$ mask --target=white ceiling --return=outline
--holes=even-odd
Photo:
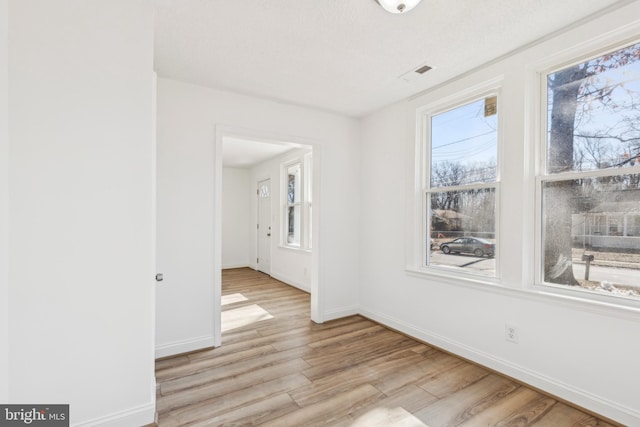
[[[270,159],[281,155],[298,147],[298,146],[290,144],[278,144],[232,138],[225,138],[223,141],[223,167],[242,168],[248,169],[255,165]]]
[[[607,7],[630,3],[626,0],[426,0],[406,14],[388,14],[373,0],[152,0],[156,9],[155,40],[155,67],[159,76],[203,86],[247,94],[359,117],[448,80]],[[435,68],[410,84],[398,77],[425,63]]]

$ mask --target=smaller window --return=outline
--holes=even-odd
[[[446,111],[427,116],[426,121],[430,131],[427,142],[428,170],[425,193],[426,197],[426,265],[472,274],[491,276],[496,276],[496,210],[498,167],[497,163],[498,131],[497,95],[490,95]]]
[[[311,179],[311,171],[312,153],[308,151],[303,151],[291,161],[282,165],[282,173],[284,189],[283,194],[284,201],[283,206],[283,225],[282,244],[289,247],[306,250],[311,249],[311,217],[312,213],[311,204],[312,196]]]
[[[301,206],[301,194],[302,190],[301,185],[301,163],[296,163],[286,167],[287,185],[287,190],[286,217],[286,244],[293,246],[300,246]]]

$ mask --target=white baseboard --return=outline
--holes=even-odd
[[[270,275],[271,277],[284,283],[297,288],[305,292],[310,293],[310,286],[307,284],[291,278],[279,273],[272,271]]]
[[[349,307],[337,309],[326,311],[323,314],[323,321],[329,321],[358,314],[359,312],[358,307],[354,306],[353,307]]]
[[[438,347],[513,378],[550,394],[625,425],[635,425],[640,426],[640,411],[619,404],[531,370],[452,340],[438,334],[424,330],[397,319],[360,307],[359,314],[420,340]]]
[[[229,264],[222,264],[221,269],[228,269],[243,268],[250,267],[252,266],[248,263],[233,263]]]
[[[155,421],[156,411],[155,402],[150,403],[109,415],[78,423],[72,423],[71,426],[76,427],[137,427],[151,424]]]
[[[214,347],[214,338],[212,334],[211,336],[204,336],[170,343],[156,346],[155,351],[155,359],[189,352],[202,349]]]

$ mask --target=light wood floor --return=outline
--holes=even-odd
[[[357,315],[319,325],[309,321],[309,295],[250,269],[223,270],[223,345],[218,348],[157,361],[159,426],[223,426],[260,425],[281,427],[315,425],[372,427],[403,426],[428,427],[461,426],[611,427],[611,425],[501,376],[400,334]]]

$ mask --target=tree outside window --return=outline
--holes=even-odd
[[[538,183],[541,196],[542,244],[542,279],[545,283],[619,296],[640,298],[640,287],[637,279],[640,268],[640,235],[637,230],[636,220],[640,214],[640,42],[550,73],[545,76],[546,89],[546,143],[543,168]]]

